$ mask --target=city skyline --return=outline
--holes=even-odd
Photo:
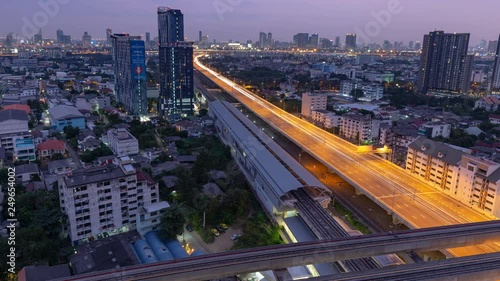
[[[297,0],[286,1],[286,7],[284,0],[276,0],[271,3],[262,0],[246,1],[218,0],[194,4],[194,0],[181,1],[173,0],[168,5],[174,8],[185,11],[186,21],[186,38],[193,41],[197,40],[199,30],[210,36],[210,40],[235,41],[258,40],[259,32],[272,32],[277,41],[291,41],[293,35],[300,32],[319,33],[319,37],[333,39],[337,36],[343,37],[347,33],[359,33],[365,31],[370,22],[378,22],[380,28],[375,30],[375,36],[369,36],[371,42],[380,43],[384,40],[397,41],[421,41],[424,34],[434,30],[443,30],[450,32],[471,33],[471,45],[477,44],[481,40],[497,40],[499,31],[495,27],[495,7],[500,8],[500,3],[492,0],[484,0],[481,6],[475,7],[475,14],[480,16],[474,17],[469,14],[469,1],[461,0],[455,1],[447,0],[437,3],[427,0],[415,2],[404,0],[364,0],[361,6],[361,0],[351,2],[318,0],[313,3]],[[98,3],[94,0],[80,2],[65,0],[50,12],[46,13],[46,23],[38,25],[33,23],[34,16],[44,12],[44,8],[39,5],[11,2],[3,3],[8,14],[1,16],[11,24],[0,27],[0,37],[12,32],[22,37],[27,21],[37,28],[41,27],[45,38],[55,38],[57,29],[62,29],[65,33],[78,40],[85,30],[96,39],[106,39],[105,28],[112,27],[114,32],[144,35],[148,31],[156,37],[157,33],[155,11],[158,6],[168,4],[162,1],[152,0],[139,4],[123,5],[123,1],[111,0]],[[378,20],[376,14],[381,15],[388,11],[391,4],[395,13],[390,13],[390,20]],[[442,13],[452,5],[454,13]],[[358,36],[359,41],[363,44],[363,36]],[[425,15],[425,23],[421,20]],[[76,9],[79,13],[73,14]]]

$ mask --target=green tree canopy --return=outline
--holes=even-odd
[[[185,225],[186,221],[179,206],[175,205],[167,209],[166,210],[161,219],[159,226],[159,233],[161,238],[168,239],[175,239],[177,235],[183,234],[184,223]]]

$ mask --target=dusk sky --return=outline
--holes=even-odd
[[[156,7],[160,5],[181,9],[185,16],[185,32],[189,40],[197,40],[199,30],[210,36],[210,40],[215,39],[225,41],[231,39],[235,41],[258,40],[259,31],[272,32],[276,40],[291,41],[293,34],[301,32],[319,33],[320,37],[333,38],[340,35],[343,43],[346,33],[364,30],[368,22],[376,20],[372,13],[387,9],[389,2],[400,2],[399,13],[393,14],[389,24],[381,28],[378,36],[371,36],[373,42],[381,42],[385,39],[396,41],[422,40],[423,34],[437,29],[449,32],[464,32],[471,33],[471,44],[477,44],[480,39],[496,40],[500,31],[500,18],[498,14],[500,7],[500,1],[496,0],[367,0],[175,0],[168,1],[150,0],[87,0],[83,1],[71,0],[2,0],[0,14],[0,37],[4,37],[8,32],[23,34],[23,27],[26,21],[34,23],[33,16],[43,11],[38,2],[60,1],[59,12],[49,15],[48,22],[42,27],[44,38],[56,38],[56,29],[60,28],[75,39],[80,39],[84,31],[88,31],[94,38],[105,38],[105,27],[112,27],[114,32],[123,32],[142,35],[149,30],[154,38],[157,34]],[[219,11],[214,6],[219,6]]]

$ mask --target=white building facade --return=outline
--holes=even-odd
[[[318,94],[304,93],[302,96],[302,109],[301,113],[302,115],[307,117],[311,117],[312,113],[312,111],[319,110],[326,110],[327,106],[327,96],[323,94]]]
[[[108,139],[108,144],[116,156],[122,156],[135,155],[139,154],[139,144],[137,139],[125,129],[113,129],[108,131],[107,135]]]
[[[141,171],[136,171],[132,166],[129,158],[115,159],[114,164],[82,170],[74,171],[58,181],[61,209],[68,215],[69,229],[69,234],[73,243],[78,243],[101,238],[135,229],[139,208],[159,202],[159,195],[158,184]]]

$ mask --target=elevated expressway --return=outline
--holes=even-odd
[[[199,60],[202,55],[195,57],[195,68],[240,102],[267,123],[314,157],[380,206],[392,214],[398,220],[404,223],[411,228],[423,228],[486,221],[494,219],[492,216],[486,215],[456,200],[437,190],[430,185],[421,181],[401,168],[372,154],[358,153],[358,147],[317,127],[310,123],[284,111],[241,87],[234,82],[203,65]],[[446,253],[452,256],[465,256],[500,251],[500,247],[494,244],[450,250]]]
[[[423,250],[431,250],[482,243],[499,239],[500,221],[488,222],[414,230],[392,234],[379,234],[292,244],[280,245],[199,256],[171,261],[127,267],[80,275],[70,278],[59,279],[68,281],[73,280],[91,281],[102,280],[205,280],[235,275],[243,273],[286,268],[302,265],[324,263],[393,253],[402,251]],[[489,266],[485,270],[500,269],[500,254],[488,254]],[[394,270],[401,270],[409,265],[387,268]],[[338,277],[349,276],[343,275],[331,276],[327,280],[333,280]],[[371,274],[377,274],[385,269],[370,271]],[[450,264],[462,259],[449,259]],[[463,267],[461,271],[469,271],[471,267]],[[437,268],[429,267],[427,271],[433,271]],[[404,279],[408,280],[423,280],[421,279]],[[497,262],[491,266],[491,261]],[[378,280],[373,278],[365,280]],[[469,258],[474,261],[474,256]],[[426,271],[422,269],[422,274]]]

